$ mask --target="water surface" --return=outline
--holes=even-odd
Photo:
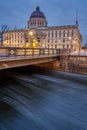
[[[28,69],[12,70],[8,72],[3,72],[6,73],[6,74],[3,80],[1,81],[0,86],[0,130],[87,130],[87,80],[86,82],[87,77],[85,76],[78,75],[74,74],[51,71],[33,68],[26,68]]]

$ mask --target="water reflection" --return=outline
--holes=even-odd
[[[4,129],[13,130],[64,130],[86,130],[87,128],[87,82],[84,80],[87,78],[85,75],[84,77],[71,74],[62,73],[53,71],[46,71],[40,70],[40,72],[37,71],[33,69],[30,72],[29,69],[24,71],[15,71],[15,73],[11,71],[10,75],[5,77],[5,82],[3,82],[0,91],[0,130],[6,130]],[[76,76],[77,78],[79,80],[76,80]]]

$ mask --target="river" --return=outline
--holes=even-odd
[[[23,68],[10,70],[3,72],[4,73],[4,77],[3,78],[0,82],[0,130],[87,130],[87,81],[87,76],[83,76],[81,75],[63,72],[52,71],[40,69],[35,67],[25,67],[27,68]]]

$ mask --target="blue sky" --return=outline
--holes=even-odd
[[[45,15],[48,22],[48,25],[51,26],[68,25],[70,25],[75,24],[76,16],[76,11],[78,7],[78,14],[79,28],[83,38],[83,44],[86,43],[87,43],[87,10],[87,0],[2,0],[0,3],[0,26],[4,24],[9,26],[8,27],[11,29],[14,29],[14,27],[21,28],[25,28],[26,25],[27,27],[27,22],[31,14],[35,9],[38,4],[39,4],[41,11],[44,12]]]

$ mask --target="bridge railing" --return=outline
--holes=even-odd
[[[19,48],[13,47],[0,47],[0,57],[9,57],[13,56],[11,57],[16,56],[32,56],[39,55],[37,56],[46,55],[60,55],[60,50],[59,49],[49,48],[21,48],[17,47]]]

